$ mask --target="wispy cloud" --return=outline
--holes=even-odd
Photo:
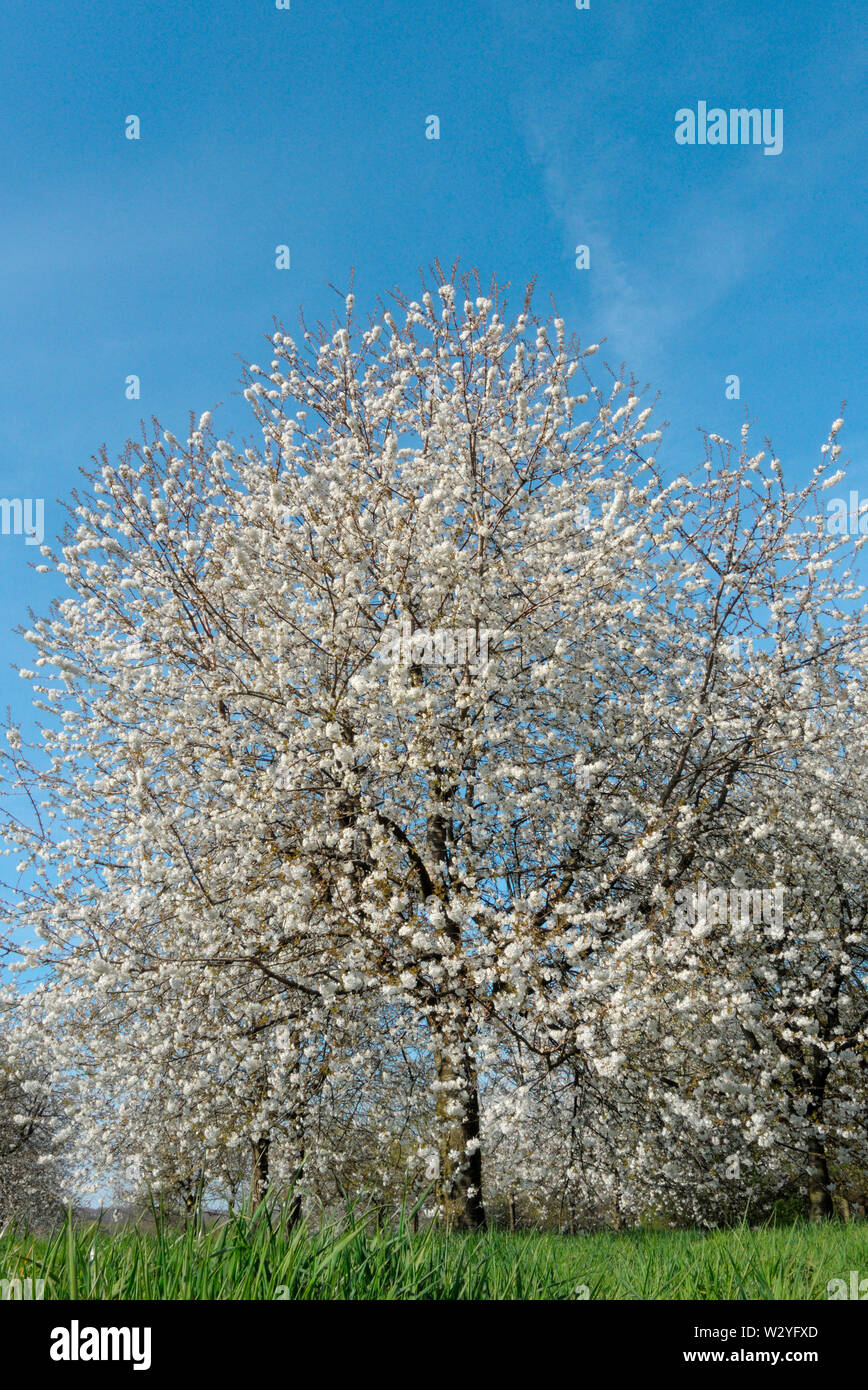
[[[573,149],[535,113],[527,112],[523,127],[529,154],[540,167],[543,187],[551,214],[563,228],[567,246],[586,242],[591,248],[590,296],[595,315],[615,348],[637,367],[649,365],[672,340],[697,330],[705,316],[761,269],[773,250],[780,216],[769,209],[760,172],[750,168],[722,170],[710,196],[707,185],[665,199],[647,178],[648,217],[641,229],[641,245],[636,245],[634,205],[629,224],[618,227],[625,201],[641,196],[635,182],[625,183],[623,150],[619,159],[611,145],[596,144],[593,151]]]

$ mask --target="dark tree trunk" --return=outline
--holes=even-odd
[[[449,1230],[476,1230],[486,1227],[486,1217],[482,1193],[482,1157],[480,1145],[480,1121],[477,1079],[472,1057],[463,1042],[456,1047],[445,1043],[435,1053],[435,1066],[438,1080],[437,1109],[440,1155],[437,1195],[444,1225]]]
[[[201,1172],[198,1176],[182,1180],[178,1184],[178,1191],[183,1203],[185,1225],[196,1219],[199,1212],[203,1179]]]
[[[833,1203],[829,1187],[830,1179],[823,1141],[819,1136],[814,1136],[808,1158],[808,1193],[809,1219],[813,1222],[820,1222],[831,1218],[833,1214]]]
[[[447,1230],[476,1230],[486,1227],[486,1218],[482,1194],[482,1157],[480,1145],[480,1114],[477,1072],[471,1044],[471,1024],[464,1006],[453,993],[438,999],[430,1017],[434,1047],[434,1061],[437,1084],[436,1118],[439,1141],[439,1173],[436,1189],[442,1220]],[[438,812],[429,816],[426,835],[428,852],[438,868],[438,876],[444,884],[448,881],[448,847],[451,823],[445,814]],[[463,968],[463,949],[460,926],[450,920],[447,906],[445,931]],[[452,795],[441,782],[441,769],[436,769],[431,791],[438,800]],[[429,879],[423,886],[426,893],[434,893],[434,883]],[[461,971],[453,986],[457,993],[463,986]],[[421,679],[418,666],[412,679]]]
[[[464,952],[460,926],[449,917],[449,845],[452,838],[451,816],[444,808],[428,815],[426,829],[426,847],[432,863],[436,866],[433,876],[417,856],[416,868],[423,897],[439,896],[444,908],[444,928],[460,967],[448,993],[432,999],[429,1020],[433,1042],[434,1066],[437,1082],[436,1119],[439,1148],[439,1168],[436,1191],[441,1218],[447,1230],[479,1230],[487,1225],[482,1193],[482,1165],[478,1079],[472,1045],[472,1027],[465,1004]],[[445,807],[454,799],[455,790],[440,767],[433,767],[430,788],[433,801]],[[420,665],[411,663],[407,679],[417,686],[423,681]]]
[[[256,1211],[266,1196],[269,1182],[269,1157],[270,1139],[266,1134],[252,1141],[251,1204],[252,1211]]]
[[[826,1084],[830,1068],[829,1060],[825,1057],[812,1071],[810,1081],[810,1097],[807,1116],[813,1127],[809,1142],[808,1159],[808,1214],[811,1222],[821,1222],[831,1218],[835,1212],[830,1187],[830,1178],[822,1128]]]

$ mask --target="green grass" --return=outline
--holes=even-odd
[[[70,1222],[50,1238],[7,1233],[0,1237],[0,1278],[44,1279],[46,1298],[116,1300],[314,1299],[319,1300],[506,1300],[575,1299],[639,1300],[825,1299],[828,1280],[848,1277],[851,1269],[868,1278],[868,1226],[845,1225],[738,1228],[722,1231],[643,1231],[572,1236],[492,1232],[478,1236],[446,1235],[433,1228],[416,1235],[406,1230],[374,1232],[353,1218],[317,1233],[300,1227],[288,1237],[269,1225],[262,1214],[253,1221],[242,1216],[208,1230],[160,1228],[155,1232],[129,1229],[114,1233]]]

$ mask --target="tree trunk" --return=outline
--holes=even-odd
[[[263,1135],[252,1141],[251,1206],[252,1211],[256,1211],[266,1196],[269,1182],[269,1156],[270,1140],[267,1135]]]
[[[463,948],[460,925],[450,920],[447,907],[445,929],[462,968],[453,985],[455,993],[440,999],[431,1022],[437,1083],[436,1114],[440,1155],[437,1195],[443,1223],[448,1230],[476,1230],[486,1227],[486,1217],[482,1195],[482,1157],[480,1143],[480,1114],[477,1071],[470,1041],[471,1035],[470,1019],[458,992],[463,988]],[[427,849],[444,883],[448,880],[448,846],[450,827],[448,816],[438,811],[428,817],[426,832]],[[441,779],[441,769],[435,768],[431,786],[432,794],[437,800],[449,795]],[[410,669],[414,683],[422,680],[419,666]],[[433,886],[430,882],[424,886],[430,891]]]
[[[830,1179],[823,1141],[819,1136],[813,1136],[808,1157],[808,1189],[809,1219],[813,1222],[820,1222],[833,1216],[833,1203],[829,1187]]]
[[[474,1064],[467,1047],[462,1043],[457,1048],[444,1044],[434,1053],[438,1085],[436,1109],[439,1137],[440,1160],[437,1187],[437,1196],[443,1223],[448,1230],[476,1230],[486,1227],[486,1218],[482,1193],[482,1163],[478,1088]]]
[[[191,1178],[180,1182],[179,1189],[184,1208],[184,1218],[185,1226],[200,1216],[200,1208],[202,1185],[202,1174],[200,1173],[195,1179]]]
[[[830,1067],[828,1059],[824,1060],[812,1070],[810,1082],[810,1099],[807,1116],[813,1127],[809,1142],[808,1161],[808,1196],[809,1218],[812,1222],[820,1222],[833,1217],[834,1208],[830,1187],[830,1178],[822,1130],[826,1083]]]

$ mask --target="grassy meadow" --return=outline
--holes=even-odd
[[[49,1237],[7,1232],[0,1236],[0,1279],[42,1280],[44,1299],[143,1300],[733,1300],[826,1299],[830,1279],[849,1280],[851,1269],[868,1276],[868,1225],[845,1224],[738,1227],[705,1233],[693,1230],[565,1235],[492,1231],[478,1235],[448,1235],[432,1226],[416,1235],[404,1225],[388,1232],[354,1219],[317,1231],[302,1226],[287,1234],[262,1209],[254,1220],[240,1215],[208,1228],[162,1226],[116,1230],[69,1221]]]

